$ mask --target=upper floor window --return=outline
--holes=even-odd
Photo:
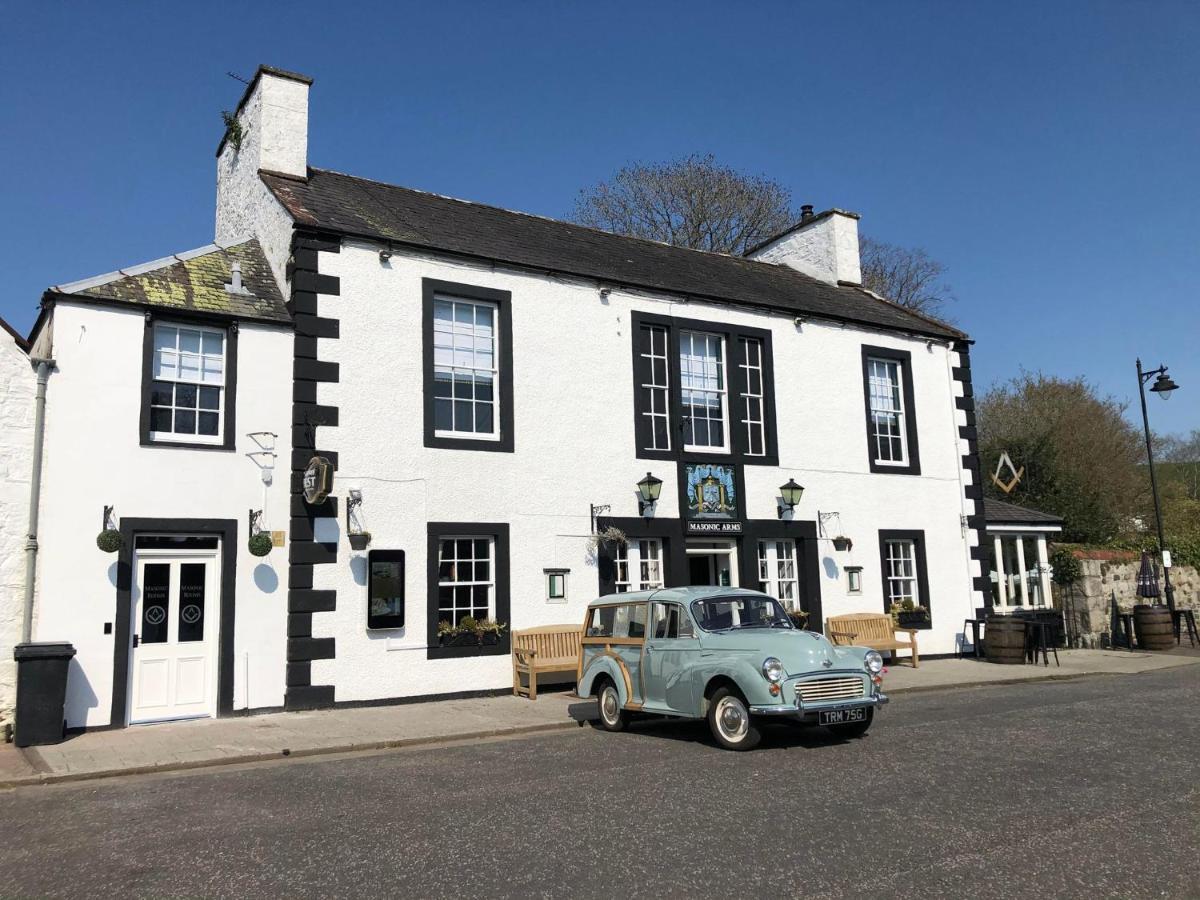
[[[232,448],[234,438],[232,421],[235,366],[236,331],[186,323],[153,320],[147,329],[142,412],[142,440],[146,443]]]
[[[435,295],[433,318],[434,340],[434,424],[436,435],[498,438],[498,420],[496,415],[497,345],[496,321],[497,306],[493,303]]]
[[[680,336],[680,366],[684,443],[685,450],[715,450],[723,453],[728,451],[727,379],[725,365],[725,343],[723,337],[717,334],[683,331]]]
[[[487,450],[513,452],[511,293],[503,291],[425,279],[423,279],[425,438],[426,447]]]
[[[634,312],[635,427],[638,457],[672,459],[684,457],[707,458],[720,454],[750,463],[772,464],[777,461],[770,334],[764,330],[737,327],[721,323],[676,319]]]
[[[885,348],[864,346],[862,350],[870,467],[872,471],[920,474],[911,368],[911,353]]]

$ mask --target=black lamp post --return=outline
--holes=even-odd
[[[1165,365],[1153,370],[1144,371],[1139,357],[1136,362],[1139,385],[1139,391],[1153,498],[1156,520],[1160,559],[1165,549],[1165,539],[1153,457],[1151,434],[1149,426],[1145,394],[1145,386],[1152,377],[1156,379],[1150,390],[1165,400],[1179,386],[1169,377]],[[1174,615],[1173,589],[1170,582],[1169,569],[1164,560],[1164,589],[1168,608]]]
[[[644,516],[648,509],[659,499],[662,485],[662,480],[655,477],[648,471],[645,477],[636,484],[640,495],[641,512]]]
[[[788,482],[779,488],[783,504],[778,511],[779,518],[783,519],[784,509],[791,510],[800,502],[804,491],[803,487],[797,483],[790,477]]]

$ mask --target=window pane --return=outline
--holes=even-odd
[[[204,332],[202,339],[202,352],[209,355],[221,355],[223,351],[223,336],[213,332]]]
[[[173,378],[177,376],[178,357],[174,352],[157,352],[155,356],[154,370],[153,373],[154,377],[168,377]]]
[[[169,595],[170,565],[166,563],[145,564],[143,569],[142,586],[142,619],[140,625],[140,641],[145,644],[164,643],[167,639],[169,609],[170,603]]]
[[[492,404],[488,403],[476,404],[475,411],[475,424],[477,433],[490,433],[494,431],[493,416],[493,409]]]
[[[474,425],[472,411],[472,404],[468,401],[454,401],[454,431],[469,432],[474,431]]]
[[[178,642],[202,641],[204,637],[205,593],[205,583],[207,567],[205,563],[187,563],[180,566]]]
[[[180,355],[179,362],[179,377],[188,380],[199,380],[200,374],[200,356],[185,353]]]
[[[201,333],[197,331],[186,329],[180,329],[179,336],[179,347],[182,352],[186,354],[199,354],[201,349]]]
[[[194,434],[196,431],[196,415],[194,411],[181,409],[176,411],[174,433],[183,434]]]
[[[175,387],[175,406],[183,408],[196,408],[198,391],[196,385],[178,384]]]
[[[173,386],[170,382],[156,381],[152,383],[151,394],[151,404],[155,406],[168,406],[172,405],[173,399]]]
[[[220,401],[220,389],[211,387],[200,387],[198,394],[198,405],[200,409],[211,410],[218,410]]]
[[[215,412],[200,412],[198,415],[198,434],[208,436],[217,436],[219,433],[219,414]]]
[[[162,325],[156,325],[154,328],[154,349],[158,351],[170,349],[171,350],[176,349],[178,337],[177,330],[173,327]]]
[[[151,410],[151,431],[156,432],[168,433],[172,431],[172,410],[168,408],[153,407]]]
[[[443,431],[449,431],[453,430],[451,401],[440,398],[435,398],[434,405],[434,426],[436,430]]]

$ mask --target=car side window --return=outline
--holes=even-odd
[[[646,623],[647,609],[645,603],[598,607],[592,610],[586,634],[591,637],[634,638],[644,638],[646,633]]]
[[[657,639],[676,639],[682,637],[694,637],[691,623],[678,604],[670,603],[654,603],[652,607],[652,634]]]

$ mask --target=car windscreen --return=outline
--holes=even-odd
[[[741,628],[793,628],[790,619],[778,602],[772,598],[747,595],[733,595],[699,599],[692,602],[691,608],[698,625],[707,631],[716,631]]]

